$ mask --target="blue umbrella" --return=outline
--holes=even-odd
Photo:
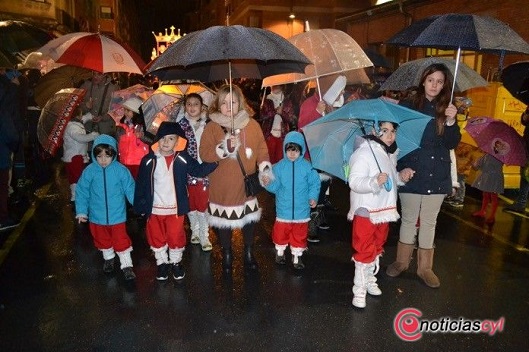
[[[311,158],[314,168],[327,172],[347,182],[347,165],[354,148],[355,137],[371,133],[372,129],[377,128],[379,120],[399,123],[396,140],[399,151],[398,158],[403,157],[419,147],[425,127],[432,117],[379,98],[377,99],[353,100],[337,110],[307,125],[303,129]]]

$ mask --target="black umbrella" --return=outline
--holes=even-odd
[[[425,47],[458,50],[456,61],[459,63],[461,50],[468,50],[500,54],[500,70],[503,64],[503,56],[507,53],[520,53],[529,54],[529,44],[506,24],[494,18],[469,14],[444,14],[427,17],[413,23],[390,38],[387,43],[401,46],[418,47]],[[456,64],[456,75],[458,66]]]
[[[13,65],[23,62],[27,54],[39,48],[45,44],[50,40],[54,38],[51,34],[37,27],[22,21],[17,21],[9,20],[7,21],[0,21],[0,48],[8,57]]]
[[[519,61],[521,62],[514,63],[506,67],[502,72],[501,79],[505,88],[517,99],[528,105],[529,105],[529,61]]]
[[[298,49],[286,39],[268,30],[257,28],[235,25],[233,26],[215,26],[188,34],[174,43],[150,65],[147,72],[159,77],[162,80],[185,79],[193,79],[205,82],[244,77],[261,79],[276,74],[295,72],[303,73],[310,60]]]

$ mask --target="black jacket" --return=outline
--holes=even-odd
[[[435,119],[432,119],[427,125],[422,136],[420,148],[410,153],[399,160],[397,167],[399,171],[407,167],[412,168],[415,172],[414,177],[404,185],[399,187],[399,192],[404,193],[425,194],[447,194],[451,193],[452,187],[450,149],[455,149],[461,138],[461,134],[457,123],[451,126],[445,126],[443,135],[437,135]],[[429,104],[425,103],[422,112],[431,116],[436,112],[433,109],[433,104]],[[399,104],[413,109],[410,103],[405,101]]]

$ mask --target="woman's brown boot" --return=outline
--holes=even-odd
[[[433,265],[434,249],[423,249],[419,248],[417,252],[418,252],[418,265],[417,274],[424,282],[428,286],[432,288],[437,288],[440,286],[440,282],[438,278],[435,274],[432,269]]]
[[[396,277],[400,275],[404,271],[408,269],[410,262],[412,258],[413,251],[415,247],[414,245],[406,244],[399,241],[398,243],[396,261],[387,267],[386,274],[391,277]]]

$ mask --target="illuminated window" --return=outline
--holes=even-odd
[[[100,18],[103,19],[113,19],[112,7],[108,6],[101,6],[100,9]]]

